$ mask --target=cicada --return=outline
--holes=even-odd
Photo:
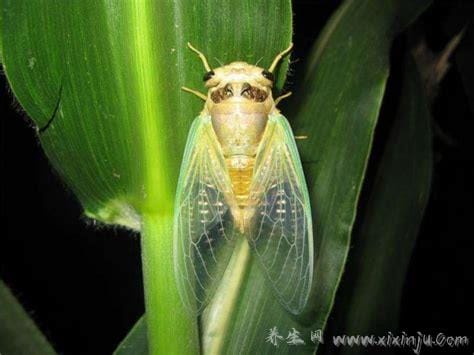
[[[199,313],[208,303],[224,273],[238,238],[246,238],[253,257],[257,259],[260,266],[280,303],[293,314],[301,313],[308,300],[313,276],[313,236],[310,200],[294,136],[287,120],[276,107],[280,100],[289,94],[273,99],[274,71],[281,59],[291,51],[292,45],[276,56],[268,70],[243,62],[234,62],[212,70],[205,56],[188,43],[189,47],[200,56],[206,70],[204,81],[208,90],[207,95],[188,88],[182,88],[205,100],[204,108],[192,124],[186,146],[178,183],[175,205],[174,228],[174,263],[179,292],[184,303],[188,308]]]

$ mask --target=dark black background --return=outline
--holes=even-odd
[[[2,170],[1,199],[0,278],[4,279],[58,351],[67,354],[106,354],[111,352],[144,310],[139,242],[138,236],[120,229],[102,229],[87,224],[81,216],[81,206],[52,170],[40,147],[31,124],[15,103],[2,76],[1,91],[1,156]],[[474,117],[461,78],[462,74],[455,62],[444,80],[432,109],[434,120],[439,128],[450,139],[441,139],[439,135],[434,136],[435,159],[431,197],[408,271],[402,302],[401,329],[410,334],[420,331],[426,334],[444,333],[454,335],[469,335],[473,341],[473,265],[474,159]],[[339,2],[328,0],[295,2],[295,50],[293,58],[300,58],[292,65],[295,75],[289,78],[289,88],[304,68],[304,59],[320,29]],[[419,25],[431,48],[436,51],[441,49],[456,31],[466,23],[470,1],[435,1],[434,6],[420,18]],[[407,45],[400,45],[393,49],[392,61],[396,62]],[[474,37],[471,32],[461,44],[466,52]],[[444,348],[437,353],[451,353],[449,349]],[[460,354],[467,350],[457,349],[451,352]],[[435,353],[425,348],[423,353]]]

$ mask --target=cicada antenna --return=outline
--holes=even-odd
[[[292,95],[292,92],[288,92],[284,94],[275,99],[275,106],[278,105],[279,102],[284,99]]]
[[[211,72],[212,70],[204,54],[194,47],[192,46],[190,42],[187,43],[187,44],[189,48],[197,54],[199,54],[198,55],[203,63],[204,66],[207,72]]]
[[[287,49],[286,49],[278,54],[273,61],[269,69],[267,70],[272,73],[274,73],[273,72],[281,59],[292,50],[293,46],[293,43],[290,43],[290,44]]]
[[[207,101],[207,96],[198,91],[193,89],[188,88],[183,86],[181,89],[186,92],[191,93],[195,95],[205,101]]]

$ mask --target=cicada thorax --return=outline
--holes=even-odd
[[[240,229],[243,231],[248,213],[244,210],[249,208],[249,194],[254,172],[255,161],[258,149],[265,131],[270,113],[276,110],[272,96],[271,91],[246,82],[237,82],[225,84],[210,91],[206,107],[211,117],[212,125],[217,137],[225,159],[227,169],[232,185],[234,197],[239,211],[232,211]]]

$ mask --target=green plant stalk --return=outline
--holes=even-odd
[[[251,260],[250,249],[247,239],[244,235],[240,235],[232,257],[215,296],[217,298],[222,295],[224,296],[217,302],[213,302],[211,307],[206,314],[206,322],[203,323],[209,326],[204,328],[203,335],[203,350],[206,355],[218,355],[222,353],[223,346],[228,334],[232,318],[235,313],[240,294],[250,267]]]
[[[154,19],[150,13],[149,3],[137,0],[130,2],[133,25],[132,41],[135,45],[133,54],[135,59],[135,72],[137,80],[137,89],[142,118],[143,152],[146,173],[145,180],[147,196],[145,200],[145,213],[156,213],[165,214],[172,209],[174,194],[169,192],[174,190],[169,188],[171,181],[166,169],[155,168],[169,166],[167,154],[169,150],[161,136],[165,130],[162,126],[163,120],[159,118],[164,116],[163,109],[167,103],[156,99],[162,97],[153,95],[159,90],[157,78],[164,78],[165,76],[157,70],[151,61],[153,49],[153,38],[152,31],[154,24]]]
[[[172,233],[173,229],[173,214],[166,215],[146,214],[143,217],[141,238],[143,274],[149,349],[149,354],[199,354],[199,343],[196,317],[185,310],[180,299],[174,278]]]

